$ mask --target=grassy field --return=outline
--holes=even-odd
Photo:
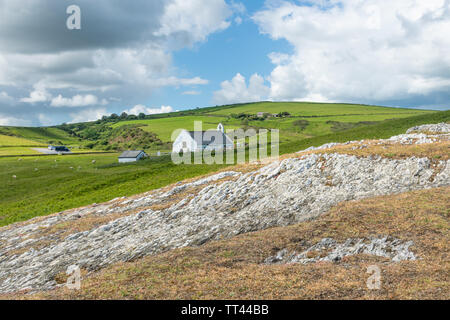
[[[358,105],[285,102],[274,103],[270,102],[262,102],[229,107],[225,107],[221,109],[205,112],[195,116],[183,116],[159,119],[124,121],[113,124],[114,127],[130,124],[140,124],[143,129],[157,134],[162,141],[171,142],[171,135],[174,130],[182,128],[193,131],[193,121],[202,121],[204,130],[216,128],[219,123],[224,124],[225,128],[229,130],[252,127],[256,128],[279,129],[282,143],[327,134],[344,129],[365,125],[369,122],[377,122],[392,119],[402,118],[433,113],[433,111]],[[249,121],[245,123],[229,115],[242,113],[255,115],[259,112],[279,113],[284,111],[289,112],[292,117],[282,118],[272,118],[261,121]],[[295,124],[300,120],[307,121],[307,125],[303,129]]]
[[[28,155],[37,155],[42,154],[31,147],[0,147],[0,156],[12,156],[17,155],[15,156]],[[39,147],[43,147],[45,146],[41,146]]]
[[[0,134],[0,148],[5,147],[12,147],[33,146],[43,146],[44,144],[34,141],[14,136],[11,136]]]
[[[3,157],[11,157],[30,156],[32,155],[49,156],[39,151],[35,150],[35,148],[44,148],[44,150],[47,146],[40,145],[42,146],[24,147],[0,147],[0,158]],[[71,152],[75,154],[82,153],[107,153],[107,152],[100,150],[96,150],[79,148],[76,146],[73,148],[71,148]]]
[[[112,150],[120,151],[130,148],[127,144],[126,131],[119,133],[124,135],[123,142],[117,142],[116,131],[105,130],[105,126],[117,129],[122,128],[129,131],[133,136],[142,129],[147,135],[141,134],[143,144],[140,148],[152,153],[159,151],[166,152],[171,150],[172,135],[176,129],[194,130],[194,121],[202,121],[203,130],[215,129],[219,123],[224,123],[226,130],[234,130],[239,128],[270,129],[279,129],[281,144],[295,142],[301,139],[310,138],[359,127],[365,126],[390,119],[404,118],[416,115],[427,115],[435,111],[346,104],[305,103],[299,102],[260,102],[253,103],[213,107],[183,111],[169,114],[148,116],[143,120],[136,120],[116,119],[110,122],[103,122],[99,121],[87,123],[38,128],[14,127],[0,127],[0,146],[19,147],[52,144],[63,144],[73,148]],[[260,120],[253,118],[239,118],[238,115],[254,116],[259,112],[275,113],[288,112],[290,116],[282,118],[271,118],[264,120]],[[0,151],[0,155],[11,155],[14,149]],[[19,149],[17,155],[31,154],[34,152]]]
[[[318,103],[298,102],[262,102],[260,103],[246,104],[234,107],[230,109],[221,109],[210,113],[212,114],[223,115],[227,115],[231,113],[246,113],[257,114],[258,112],[279,113],[284,111],[288,112],[294,116],[323,116],[366,115],[374,115],[378,114],[395,115],[403,114],[407,116],[419,113],[425,113],[430,111],[410,109],[373,106],[353,104]]]
[[[227,117],[217,116],[183,116],[179,117],[165,118],[160,119],[140,120],[125,121],[116,123],[111,126],[118,127],[130,124],[138,124],[143,125],[141,129],[157,134],[160,139],[166,142],[171,142],[171,136],[174,131],[178,129],[194,130],[194,121],[201,121],[202,123],[203,130],[216,129],[218,124],[227,120]],[[232,126],[228,128],[234,129],[239,128],[239,126]]]
[[[280,144],[280,153],[288,153],[295,152],[299,150],[305,149],[311,146],[318,146],[330,142],[343,142],[355,140],[372,139],[384,139],[396,135],[405,133],[408,128],[422,124],[448,122],[450,121],[450,111],[443,111],[424,115],[418,115],[410,117],[379,122],[372,125],[362,126],[347,130],[321,135],[316,137],[293,141],[286,143]]]
[[[344,202],[332,208],[317,219],[286,227],[280,227],[239,235],[232,238],[209,242],[203,245],[183,248],[145,257],[128,262],[119,262],[98,271],[88,273],[83,269],[81,290],[69,290],[63,287],[50,291],[27,295],[21,294],[1,295],[0,299],[450,299],[448,272],[450,265],[448,260],[450,187],[443,187]],[[310,264],[266,265],[263,260],[285,248],[291,251],[301,252],[325,238],[332,238],[341,244],[350,238],[369,238],[386,236],[413,242],[410,249],[418,259],[414,261],[394,262],[387,258],[362,254],[346,257],[337,262],[322,262]],[[375,143],[364,149],[353,149],[352,145],[340,146],[323,152],[339,152],[358,156],[379,155],[386,158],[425,157],[430,159],[449,160],[449,141],[434,144],[381,146]],[[450,112],[443,112],[421,117],[391,120],[388,124],[392,132],[403,130],[403,126],[411,126],[430,121],[450,121]],[[150,167],[150,163],[127,165],[109,164],[106,158],[94,164],[87,158],[76,163],[79,167],[71,169],[83,172],[118,169],[138,169],[141,164]],[[56,226],[51,232],[62,233],[61,237],[66,237],[65,232],[78,232],[89,229],[91,225],[100,222],[87,216],[77,221]],[[369,276],[367,267],[377,265],[381,270],[381,290],[368,290],[366,283]],[[60,284],[67,280],[67,275],[63,271],[54,278]],[[64,170],[71,163],[57,161],[53,166]],[[368,135],[386,130],[385,123],[372,126],[379,128]],[[160,157],[159,164],[165,173],[166,160]],[[349,130],[338,134],[353,136],[357,131]],[[252,170],[256,170],[256,165],[244,165],[241,169],[248,167]],[[74,188],[74,196],[82,186]],[[37,167],[39,161],[29,163]],[[196,166],[198,170],[209,166]],[[172,171],[175,177],[180,172]],[[284,157],[301,156],[291,154]],[[72,157],[60,157],[67,160]],[[94,188],[87,191],[94,192]]]
[[[33,143],[28,142],[21,145],[46,145],[50,143],[55,144],[77,145],[81,142],[79,140],[69,135],[64,131],[58,128],[52,127],[0,127],[0,145],[3,145],[3,135],[13,135],[19,138],[25,139],[28,141],[33,141]]]
[[[117,164],[117,154],[91,154],[89,155],[32,157],[16,158],[6,158],[0,159],[0,218],[0,226],[14,222],[26,220],[33,217],[52,213],[96,202],[102,202],[121,196],[130,195],[161,187],[177,181],[218,170],[223,166],[217,165],[176,165],[171,162],[169,157],[156,158],[133,164]]]
[[[212,172],[225,167],[225,165],[174,165],[168,156],[146,160],[133,164],[117,164],[117,154],[90,154],[85,155],[31,157],[17,158],[19,157],[0,158],[0,220],[0,226],[27,219],[93,203],[97,203],[110,200],[117,197],[131,195],[155,189],[188,178]],[[396,119],[368,126],[292,142],[279,146],[282,154],[295,152],[311,146],[317,146],[325,143],[374,138],[386,138],[396,134],[404,133],[406,129],[419,124],[450,121],[450,111],[446,111],[403,119]]]

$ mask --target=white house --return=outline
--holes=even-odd
[[[149,156],[143,151],[141,150],[138,151],[124,151],[119,157],[119,163],[124,163],[135,162]]]
[[[172,151],[173,153],[188,152],[196,152],[204,150],[215,150],[234,149],[234,144],[232,139],[231,139],[225,134],[223,125],[220,122],[216,130],[198,131],[192,131],[182,130],[174,142]]]

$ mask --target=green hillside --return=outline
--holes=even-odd
[[[155,133],[163,142],[171,142],[171,134],[177,129],[193,130],[194,121],[202,121],[204,130],[215,128],[219,123],[223,123],[227,130],[241,128],[253,128],[280,129],[281,144],[308,138],[372,124],[389,119],[405,118],[413,116],[433,113],[435,111],[395,108],[347,104],[331,104],[292,102],[261,102],[194,110],[195,115],[181,115],[168,118],[155,118],[139,120],[120,121],[111,125],[115,127],[132,124],[141,126],[143,130]],[[256,116],[260,111],[269,114],[286,112],[290,115],[280,118],[270,117],[260,121]]]
[[[147,191],[189,178],[213,172],[226,167],[226,165],[174,165],[169,156],[163,157],[157,157],[131,164],[117,164],[117,154],[96,154],[94,155],[50,156],[42,157],[18,157],[0,158],[0,195],[0,226],[27,219],[85,205],[106,201],[121,196],[131,195]],[[279,149],[281,153],[291,153],[313,146],[317,146],[325,143],[373,138],[386,138],[390,136],[403,133],[412,126],[429,123],[450,122],[450,111],[444,111],[415,116],[407,118],[389,120],[306,139],[301,139],[282,144]]]
[[[15,136],[11,136],[2,134],[0,134],[0,147],[18,147],[41,146],[44,144],[34,141]]]
[[[166,142],[171,142],[171,134],[177,129],[194,130],[194,121],[201,121],[203,130],[215,129],[220,122],[228,124],[227,129],[236,129],[240,128],[239,123],[231,124],[227,121],[227,117],[221,116],[200,115],[198,116],[183,116],[167,118],[144,120],[136,120],[119,122],[112,125],[114,127],[118,127],[130,124],[136,124],[143,125],[141,128],[146,131],[152,132],[158,135],[160,139]]]
[[[296,102],[260,102],[248,104],[237,105],[230,109],[224,108],[210,112],[212,114],[223,115],[227,115],[231,113],[245,113],[256,114],[260,112],[279,113],[285,111],[290,113],[294,116],[300,116],[304,117],[313,116],[323,116],[364,115],[387,114],[397,115],[402,114],[408,115],[427,112],[427,111],[402,108],[397,108],[374,106],[354,104],[326,103]]]
[[[65,144],[78,144],[79,140],[74,137],[70,136],[67,132],[56,127],[14,127],[8,126],[6,127],[0,127],[0,145],[4,145],[2,136],[10,136],[17,137],[33,141],[35,145],[45,145],[49,143],[58,144],[58,143]]]
[[[51,144],[65,144],[73,149],[104,150],[113,150],[118,151],[130,149],[144,149],[151,153],[158,151],[167,152],[171,150],[172,134],[178,129],[194,130],[194,121],[201,121],[203,130],[216,128],[219,123],[223,123],[227,131],[238,129],[280,129],[280,144],[289,144],[301,140],[334,133],[349,129],[369,126],[387,120],[429,114],[436,111],[383,107],[363,105],[295,102],[260,102],[252,103],[220,106],[182,111],[168,114],[150,115],[113,115],[94,122],[61,125],[52,127],[29,128],[25,127],[0,127],[0,148],[9,146],[0,150],[0,155],[24,155],[37,153],[33,149],[23,147]],[[263,118],[257,116],[258,113],[265,113]],[[280,114],[280,117],[275,117],[271,114]]]

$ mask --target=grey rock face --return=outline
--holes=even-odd
[[[450,133],[450,124],[444,123],[441,123],[437,124],[430,124],[413,127],[407,130],[406,134],[415,133],[437,133],[435,134],[442,133]]]
[[[408,134],[405,134],[392,137],[387,141],[400,143],[404,145],[419,144],[426,144],[435,142],[437,139],[431,136],[421,133],[412,133]]]
[[[239,234],[279,226],[286,226],[316,217],[343,201],[404,192],[419,189],[450,185],[450,167],[448,161],[440,161],[436,168],[428,158],[412,158],[401,160],[386,159],[376,156],[361,158],[355,156],[325,153],[275,161],[260,169],[249,173],[225,172],[190,183],[181,183],[169,190],[163,189],[138,197],[116,199],[107,203],[90,206],[0,229],[0,292],[10,292],[24,289],[41,290],[56,287],[55,276],[73,265],[89,270],[97,270],[119,261],[126,261],[176,248],[199,245],[215,239],[229,238]],[[46,234],[46,230],[59,224],[92,217],[102,218],[110,216],[117,217],[99,226],[61,238],[53,234]],[[161,204],[169,204],[159,211],[149,207]],[[182,194],[190,194],[180,200],[178,196]],[[37,246],[44,241],[46,246]]]
[[[305,264],[323,261],[334,262],[339,262],[342,258],[359,254],[365,254],[389,258],[395,262],[406,260],[416,260],[416,256],[408,248],[413,245],[413,241],[402,242],[401,240],[387,237],[369,239],[349,238],[343,243],[339,243],[330,238],[324,238],[318,243],[312,246],[300,254],[293,252],[289,253],[286,249],[281,250],[274,256],[270,257],[265,260],[265,264],[285,264],[296,263]],[[327,253],[322,256],[323,252]]]

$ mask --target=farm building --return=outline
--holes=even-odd
[[[48,148],[49,150],[59,152],[70,152],[70,151],[67,147],[63,146],[55,146],[49,145]]]
[[[197,131],[191,131],[183,130],[174,141],[173,146],[172,153],[186,152],[196,152],[204,150],[216,150],[233,149],[234,145],[233,141],[225,134],[223,125],[220,123],[217,128],[217,130]]]
[[[136,151],[125,151],[118,157],[119,163],[124,163],[135,162],[147,157],[149,156],[144,152],[145,151],[140,150]]]

